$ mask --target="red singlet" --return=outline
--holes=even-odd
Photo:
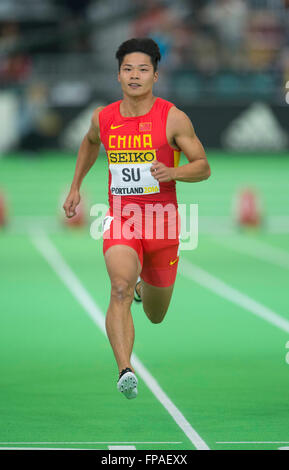
[[[179,238],[179,216],[177,210],[177,205],[175,181],[160,183],[151,175],[150,168],[153,161],[157,160],[169,167],[179,166],[180,152],[170,146],[166,134],[166,127],[168,112],[173,104],[160,98],[156,98],[150,111],[145,115],[134,117],[125,117],[120,114],[120,100],[105,107],[99,114],[100,137],[107,153],[109,168],[109,186],[108,190],[110,210],[104,220],[103,249],[104,253],[111,245],[122,244],[128,245],[137,251],[142,267],[141,277],[150,284],[161,287],[168,286],[174,283],[177,269]],[[127,204],[136,204],[138,210],[134,210],[134,234],[132,238],[128,237],[126,228],[126,234],[116,235],[113,230],[117,218],[121,225],[127,225],[133,207]],[[159,207],[155,217],[145,215],[149,207]],[[156,231],[162,218],[164,225],[164,236],[156,235]],[[147,222],[153,225],[153,235],[148,235]],[[121,210],[121,215],[112,210],[115,205]],[[169,230],[174,224],[175,230],[175,236],[172,231],[168,236]],[[170,208],[169,213],[163,211],[164,205]]]

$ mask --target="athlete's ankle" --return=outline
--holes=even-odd
[[[130,365],[127,365],[123,367],[119,368],[119,376],[124,370],[129,369],[134,373],[135,371],[133,367],[129,364]]]

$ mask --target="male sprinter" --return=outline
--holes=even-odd
[[[130,308],[134,297],[134,291],[140,275],[141,281],[137,287],[147,316],[152,323],[160,323],[164,318],[169,306],[176,276],[178,261],[179,234],[168,235],[174,217],[163,210],[168,205],[177,212],[175,181],[196,182],[207,179],[210,175],[210,169],[203,147],[195,133],[189,117],[171,103],[153,95],[153,85],[158,79],[157,65],[161,57],[158,45],[150,38],[129,39],[121,44],[116,54],[119,65],[118,81],[121,85],[124,99],[94,110],[91,125],[80,146],[73,180],[69,194],[63,206],[67,217],[73,217],[80,200],[80,187],[84,177],[95,162],[102,142],[107,153],[109,168],[109,212],[103,222],[103,252],[111,284],[111,296],[106,318],[106,329],[119,370],[117,387],[129,400],[137,396],[137,379],[131,361],[134,338],[134,327]],[[128,223],[133,207],[137,216],[134,220],[134,232],[132,237]],[[187,164],[178,167],[181,150],[189,160]],[[156,217],[144,215],[149,206],[154,207]],[[154,233],[162,223],[164,227],[164,233],[160,238]],[[151,224],[151,232],[146,228]]]

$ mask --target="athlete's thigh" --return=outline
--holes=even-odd
[[[138,277],[141,271],[141,264],[137,253],[133,247],[126,245],[116,244],[109,247],[105,252],[104,256],[107,269],[110,279],[112,284],[117,282],[122,281],[126,283],[130,286],[135,286]]]
[[[171,299],[174,287],[174,284],[168,287],[157,287],[149,284],[142,279],[141,289],[141,293],[143,305],[144,310],[151,320],[157,323],[162,321],[168,309]]]

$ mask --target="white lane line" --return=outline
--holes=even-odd
[[[182,258],[179,264],[179,271],[182,275],[208,289],[220,296],[245,309],[289,334],[289,321],[285,319],[265,306],[222,281],[201,268]]]
[[[111,450],[136,450],[136,447],[134,446],[109,446],[107,447]]]
[[[90,316],[100,329],[106,336],[105,321],[104,317],[101,311],[97,306],[94,300],[65,261],[54,245],[44,233],[41,236],[39,232],[37,235],[31,233],[31,239],[35,246],[74,296]],[[132,363],[136,371],[157,399],[166,409],[177,424],[180,427],[191,442],[198,450],[209,450],[208,446],[205,442],[193,428],[176,406],[173,403],[162,389],[155,379],[144,366],[134,353],[132,356]]]
[[[146,384],[164,407],[183,431],[189,439],[195,446],[199,450],[209,450],[209,448],[205,442],[201,439],[199,435],[192,427],[179,410],[160,387],[156,380],[143,365],[135,355],[133,355],[133,364],[135,368],[138,372]]]
[[[232,239],[227,237],[225,238],[216,237],[212,238],[212,241],[225,247],[230,248],[238,252],[247,254],[251,256],[271,263],[280,266],[284,268],[289,269],[289,252],[273,246],[269,244],[262,241],[256,240],[252,238],[248,238],[236,236]]]
[[[216,442],[216,444],[288,444],[289,442],[289,441],[219,441],[221,442]]]
[[[0,445],[55,445],[86,445],[109,444],[116,444],[120,445],[133,444],[182,444],[182,441],[175,441],[177,442],[171,441],[170,442],[164,441],[132,441],[134,442],[128,441],[108,441],[86,442],[82,442],[84,441],[78,442],[45,442],[41,441],[43,442],[0,442]]]
[[[91,449],[73,448],[61,448],[43,447],[44,448],[38,447],[1,447],[0,445],[0,450],[91,450]]]

